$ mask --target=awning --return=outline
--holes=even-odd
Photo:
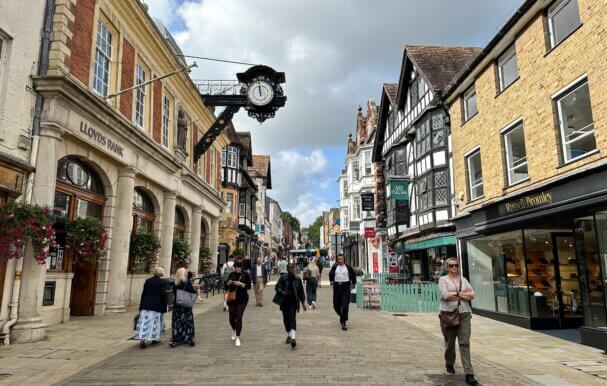
[[[410,251],[430,248],[449,245],[456,245],[456,240],[457,240],[455,236],[441,236],[435,238],[416,242],[410,243],[405,243],[404,248],[397,248],[396,252],[401,253]]]

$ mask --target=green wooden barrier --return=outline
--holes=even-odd
[[[380,284],[381,308],[382,311],[391,312],[436,312],[440,304],[440,297],[437,284],[398,284],[394,285],[386,284]]]

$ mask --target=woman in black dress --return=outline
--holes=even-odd
[[[285,329],[288,335],[285,343],[290,343],[292,348],[296,348],[296,315],[299,311],[300,304],[306,312],[305,297],[302,280],[295,274],[295,264],[288,264],[288,274],[280,277],[276,285],[275,290],[279,298],[280,309],[283,315],[283,321]]]
[[[247,291],[251,288],[251,279],[248,273],[243,271],[243,267],[242,262],[238,261],[233,264],[234,270],[228,277],[226,284],[226,292],[230,292],[235,291],[235,298],[232,300],[227,302],[229,314],[229,322],[232,329],[232,334],[231,338],[237,347],[241,346],[240,336],[242,329],[242,320],[249,298]]]
[[[193,312],[192,308],[181,306],[174,302],[172,317],[172,338],[169,347],[174,347],[180,344],[185,344],[191,347],[195,346],[195,336]],[[177,289],[196,294],[197,292],[194,288],[192,282],[188,278],[186,268],[179,268],[176,272],[175,281],[173,289],[176,298]]]

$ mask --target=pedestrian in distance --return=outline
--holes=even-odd
[[[263,291],[267,283],[267,273],[266,266],[261,262],[261,258],[256,258],[256,264],[252,267],[251,274],[251,278],[254,288],[255,295],[256,299],[256,306],[259,307],[263,306]]]
[[[347,331],[347,325],[350,300],[350,292],[356,283],[356,278],[354,270],[350,265],[346,264],[344,254],[337,255],[337,263],[333,265],[329,274],[329,278],[331,285],[333,288],[333,306],[335,311],[340,318],[341,328],[343,331]]]
[[[449,273],[439,278],[439,289],[441,297],[440,312],[441,330],[444,337],[445,347],[444,358],[447,373],[455,374],[454,364],[456,359],[455,344],[456,338],[459,345],[460,357],[465,375],[465,380],[468,385],[477,385],[478,381],[475,378],[471,360],[470,345],[472,312],[470,302],[474,297],[475,293],[469,282],[461,274],[459,270],[459,264],[457,258],[450,258],[444,263]]]
[[[317,293],[317,288],[319,281],[320,275],[320,271],[316,259],[313,259],[303,271],[303,276],[305,283],[307,304],[313,309],[317,308],[316,307]]]
[[[225,288],[229,276],[234,270],[235,257],[231,254],[227,263],[223,265],[221,273],[222,281],[222,282]],[[227,291],[224,291],[224,298],[223,311],[227,311],[228,310],[227,299]]]
[[[192,348],[195,344],[195,335],[193,311],[191,307],[188,307],[177,304],[177,291],[180,290],[195,294],[198,292],[194,289],[192,282],[188,278],[188,272],[184,267],[177,269],[175,276],[175,282],[173,288],[175,295],[175,302],[173,306],[172,321],[172,339],[168,346],[172,348],[184,343]]]
[[[272,263],[271,261],[267,256],[264,261],[264,265],[266,269],[266,283],[270,281],[271,277],[272,267]]]
[[[323,255],[322,255],[318,258],[317,259],[317,266],[319,270],[318,284],[318,288],[320,288],[322,287],[321,283],[322,279],[322,274],[324,266],[324,265],[326,262],[326,257]]]
[[[167,311],[167,298],[166,294],[169,284],[163,279],[164,273],[164,268],[157,266],[153,272],[153,276],[145,281],[141,296],[134,339],[139,340],[140,349],[146,348],[146,341],[151,341],[152,344],[160,343],[160,336],[165,333],[164,315]]]
[[[295,273],[296,264],[289,264],[287,274],[280,277],[275,288],[276,294],[274,302],[279,304],[283,317],[283,324],[287,333],[286,344],[290,343],[292,348],[296,348],[296,316],[300,309],[300,303],[305,312],[307,309],[305,303],[305,296],[301,279]]]
[[[281,257],[277,264],[278,272],[278,274],[282,276],[282,275],[287,274],[288,270],[288,264],[286,260],[282,257]]]
[[[241,262],[234,262],[234,271],[229,276],[226,284],[227,302],[229,313],[229,322],[232,329],[232,334],[231,338],[237,347],[241,347],[240,334],[241,336],[243,316],[249,299],[248,292],[251,287],[251,279],[248,273],[244,272],[243,267]]]
[[[245,256],[242,261],[242,265],[243,271],[250,275],[251,275],[252,264],[251,260],[249,256]]]

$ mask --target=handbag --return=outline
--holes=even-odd
[[[461,299],[458,299],[458,303],[456,309],[452,311],[440,311],[439,315],[440,325],[441,328],[445,328],[450,327],[457,326],[460,324],[459,315],[459,307],[461,303]],[[458,292],[461,292],[462,284],[462,280],[460,276],[460,283]]]
[[[226,296],[226,303],[228,303],[236,301],[236,294],[237,288],[234,288],[234,290],[229,290]],[[242,273],[239,280],[240,282],[242,279]]]
[[[198,297],[196,293],[193,293],[189,292],[179,289],[177,289],[176,294],[176,304],[180,306],[188,308],[192,308],[194,305]]]
[[[284,298],[284,295],[278,292],[276,292],[272,301],[273,301],[273,303],[280,306]]]

